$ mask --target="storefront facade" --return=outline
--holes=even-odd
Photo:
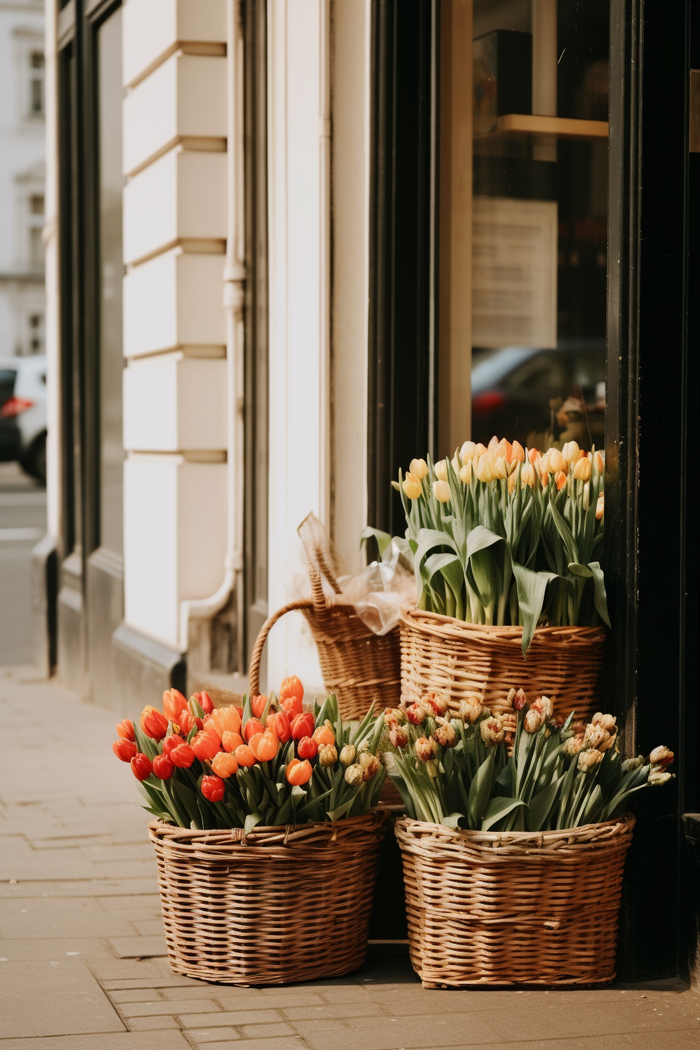
[[[697,700],[687,643],[694,633],[696,495],[692,486],[688,421],[696,378],[697,266],[691,234],[697,206],[697,156],[691,152],[689,70],[700,65],[689,5],[665,10],[633,0],[585,5],[547,0],[269,0],[128,0],[124,3],[47,0],[47,352],[50,358],[49,535],[36,553],[37,658],[85,697],[130,714],[171,684],[242,683],[254,638],[267,615],[288,601],[301,566],[295,543],[297,525],[313,509],[350,568],[360,566],[359,534],[366,524],[403,531],[389,481],[416,455],[450,455],[467,437],[487,441],[494,430],[521,441],[572,438],[607,449],[606,574],[614,622],[606,674],[606,705],[627,719],[627,748],[661,736],[680,755],[675,791],[651,800],[639,827],[627,892],[622,972],[639,979],[688,973],[686,931],[692,910],[681,818],[697,810]],[[314,651],[291,616],[277,625],[266,648],[269,683],[291,670],[321,685]]]

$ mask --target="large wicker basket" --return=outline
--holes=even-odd
[[[400,695],[400,648],[398,627],[381,637],[372,632],[359,617],[351,604],[340,597],[331,605],[313,600],[299,600],[286,605],[267,620],[261,629],[252,653],[249,675],[251,693],[255,695],[259,690],[259,671],[263,648],[270,629],[286,613],[297,610],[303,613],[309,625],[317,647],[325,689],[337,695],[341,715],[345,720],[362,719],[372,702],[376,700],[381,707],[398,705]]]
[[[522,984],[535,985],[570,985],[609,982],[614,978],[619,909],[625,855],[630,843],[635,817],[628,815],[617,820],[564,831],[498,833],[454,830],[404,817],[396,822],[395,831],[402,852],[411,960],[425,987]]]
[[[357,968],[364,961],[379,849],[388,817],[382,810],[336,822],[292,827],[257,828],[245,838],[240,830],[190,831],[157,820],[148,826],[155,850],[164,929],[170,965],[176,973],[205,980],[240,985],[281,984],[341,975]]]
[[[494,714],[510,713],[507,696],[510,689],[522,687],[530,697],[545,695],[552,699],[556,713],[565,717],[574,709],[577,719],[586,720],[598,709],[605,629],[601,627],[550,627],[536,629],[525,659],[522,653],[522,628],[480,626],[414,608],[405,614],[401,623],[401,697],[407,704],[417,700],[428,690],[446,695],[453,715],[458,713],[460,701],[469,693],[477,693]]]

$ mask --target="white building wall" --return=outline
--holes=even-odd
[[[126,0],[123,19],[124,121],[124,165],[128,179],[124,194],[124,255],[127,266],[124,303],[124,443],[128,453],[124,476],[125,522],[124,547],[125,623],[176,650],[179,646],[180,603],[216,592],[223,576],[226,539],[226,396],[222,373],[225,351],[225,321],[222,299],[226,220],[225,60],[226,0]]]

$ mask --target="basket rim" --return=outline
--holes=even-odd
[[[395,823],[395,832],[400,842],[403,835],[407,840],[422,840],[422,845],[427,848],[426,836],[430,836],[436,846],[453,844],[491,852],[509,849],[519,851],[552,853],[563,847],[570,847],[580,845],[608,844],[617,839],[630,838],[636,822],[634,814],[628,812],[621,816],[607,821],[583,825],[574,828],[536,832],[522,831],[493,832],[468,829],[452,829],[440,824],[415,819],[405,815],[398,817]]]
[[[289,824],[276,826],[258,825],[246,836],[242,828],[195,829],[183,828],[157,818],[147,824],[152,841],[183,845],[206,846],[239,845],[249,847],[257,845],[284,845],[301,842],[313,837],[329,837],[331,841],[336,841],[339,830],[344,838],[343,828],[360,831],[367,829],[384,829],[392,812],[381,803],[364,813],[335,821],[313,822],[296,825]]]
[[[404,610],[399,623],[410,630],[420,633],[430,634],[440,638],[460,639],[466,636],[472,641],[482,644],[488,644],[495,640],[508,644],[521,646],[522,640],[523,628],[518,626],[473,624],[447,616],[414,607]],[[530,647],[553,642],[558,643],[589,644],[602,641],[608,636],[604,626],[554,626],[552,627],[537,627],[534,632]]]

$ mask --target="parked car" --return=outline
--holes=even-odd
[[[595,443],[600,443],[604,419],[605,345],[603,339],[573,340],[561,340],[557,349],[508,347],[492,351],[475,350],[475,364],[472,371],[472,439],[486,444],[494,434],[527,443],[528,436],[550,431],[553,412],[570,399],[576,399],[585,407],[586,425]],[[555,438],[562,426],[555,413],[554,424]]]
[[[27,473],[41,482],[46,481],[46,357],[38,356],[0,358],[0,461],[18,461]]]

